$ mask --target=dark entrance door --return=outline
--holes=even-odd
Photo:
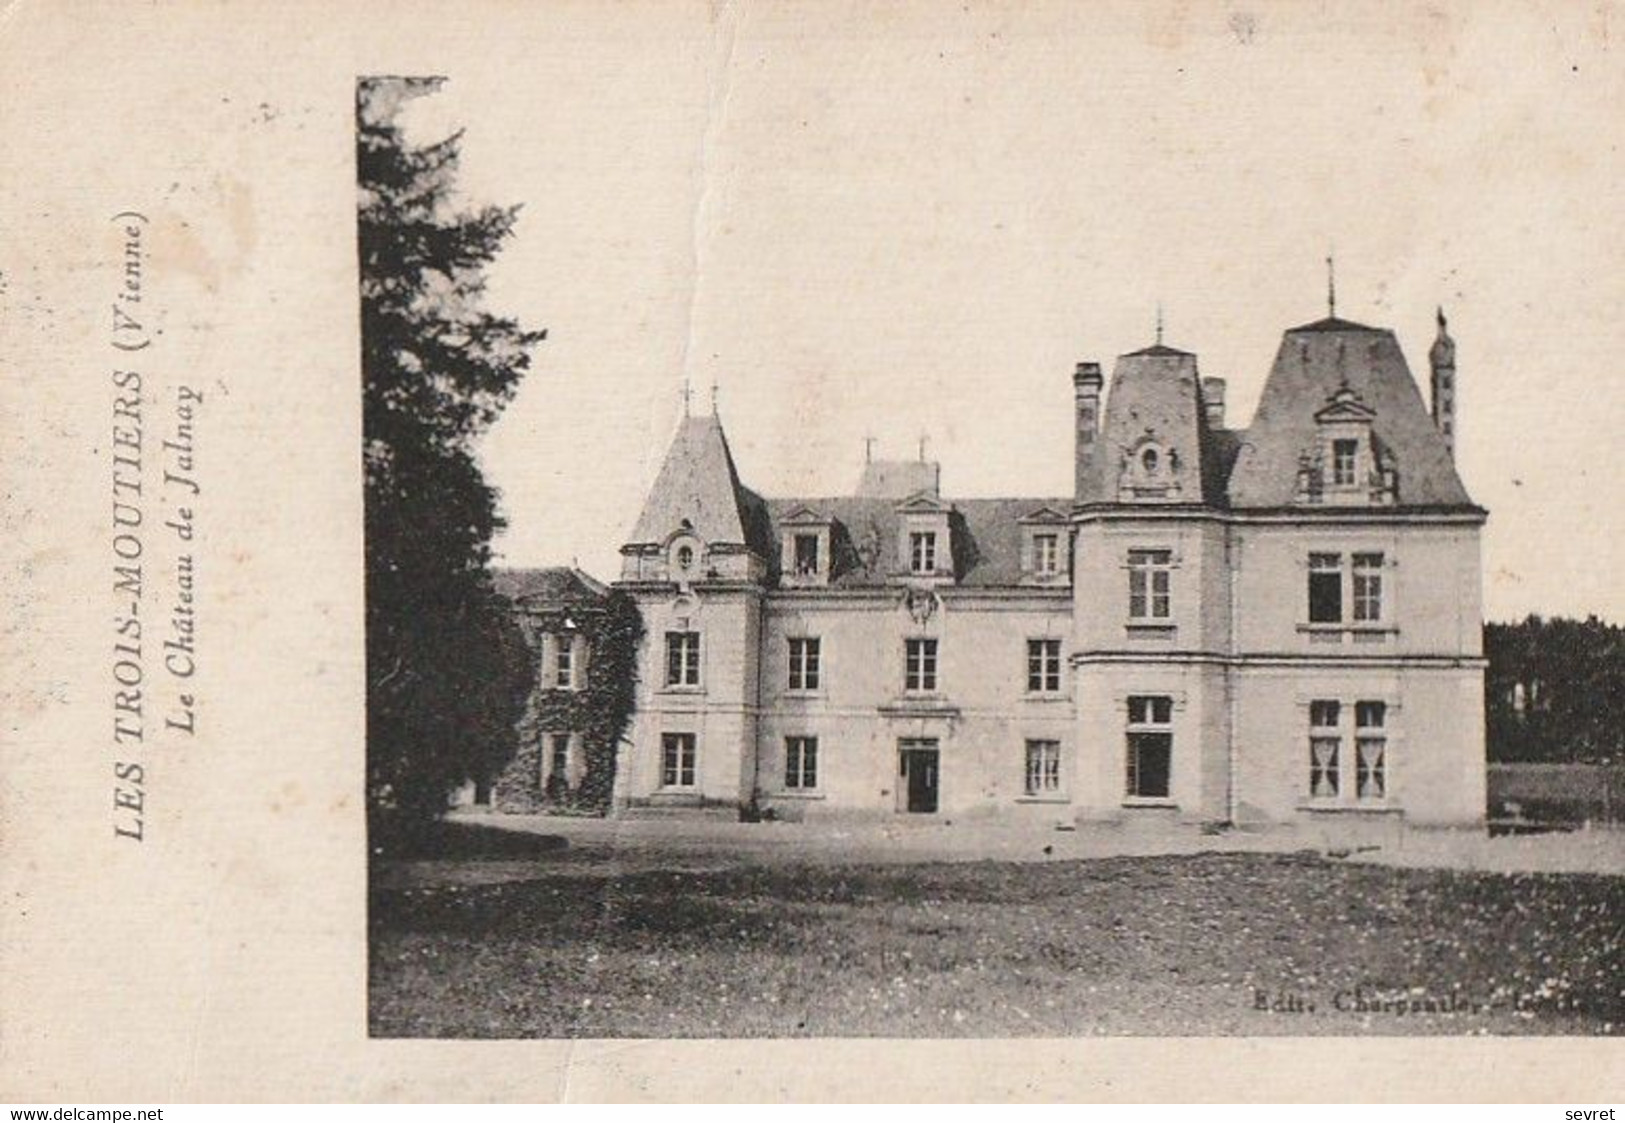
[[[899,746],[901,787],[903,798],[903,809],[910,813],[935,813],[938,808],[939,754],[936,740],[910,739],[901,741]]]

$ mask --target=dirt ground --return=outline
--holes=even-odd
[[[1062,831],[1048,825],[904,820],[843,823],[743,823],[710,819],[608,819],[529,815],[461,814],[454,822],[559,839],[566,845],[546,858],[550,874],[603,874],[657,869],[724,870],[740,863],[837,865],[983,861],[1050,862],[1110,857],[1218,853],[1316,853],[1350,861],[1411,868],[1516,873],[1592,873],[1625,875],[1625,830],[1599,830],[1500,837],[1458,832],[1412,832],[1397,834],[1369,847],[1335,846],[1320,837],[1290,832],[1229,832],[1207,835],[1193,829],[1101,826]],[[392,887],[486,883],[533,878],[538,869],[530,860],[469,863],[456,858],[391,864],[380,872],[382,884]]]
[[[1616,1034],[1625,1026],[1625,886],[1612,840],[1482,840],[1445,847],[1440,839],[1336,858],[1277,837],[978,829],[975,833],[940,824],[832,828],[793,824],[502,818],[536,835],[537,853],[390,864],[376,870],[371,905],[371,1028],[377,1036],[524,1037],[751,1036],[998,1036],[1118,1034]],[[1613,874],[1498,870],[1494,867],[1608,865]]]

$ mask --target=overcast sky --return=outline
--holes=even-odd
[[[734,8],[558,8],[473,35],[461,57],[480,57],[409,115],[416,136],[466,126],[463,187],[473,201],[525,204],[519,227],[493,274],[491,306],[549,331],[526,384],[482,449],[512,525],[497,547],[505,565],[571,563],[609,579],[678,417],[685,373],[704,412],[712,386],[744,481],[768,496],[850,492],[871,435],[881,456],[912,456],[923,432],[950,496],[1068,494],[1072,486],[1071,369],[1151,343],[1159,301],[1169,343],[1198,353],[1202,373],[1229,379],[1231,424],[1248,419],[1284,329],[1325,315],[1327,250],[1336,252],[1339,315],[1395,330],[1424,391],[1435,304],[1444,304],[1459,349],[1461,471],[1472,497],[1492,512],[1485,534],[1486,615],[1625,613],[1617,575],[1624,335],[1619,107],[1625,87],[1603,18],[1576,7],[1566,23],[1504,5],[1425,12],[1419,6],[1261,5],[1253,16],[1215,7],[914,5],[911,16],[768,3]]]

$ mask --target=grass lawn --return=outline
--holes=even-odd
[[[1625,1030],[1625,876],[1483,874],[1352,865],[1308,855],[1230,853],[1038,863],[985,862],[894,866],[746,865],[714,872],[571,873],[538,865],[539,879],[502,884],[376,890],[371,901],[371,1032],[385,1037],[1071,1036],[1089,1034],[1619,1033]]]

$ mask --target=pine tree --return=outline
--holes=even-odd
[[[535,676],[534,657],[502,597],[493,590],[488,571],[491,538],[503,526],[495,491],[484,479],[473,452],[475,442],[501,414],[529,365],[529,350],[546,336],[483,310],[484,271],[513,232],[518,207],[459,210],[452,198],[462,133],[422,146],[409,143],[397,120],[403,103],[439,89],[441,78],[368,78],[357,86],[358,237],[360,269],[367,617],[367,774],[369,821],[377,846],[408,841],[445,811],[450,791],[469,780],[491,777],[514,748],[514,729]]]

